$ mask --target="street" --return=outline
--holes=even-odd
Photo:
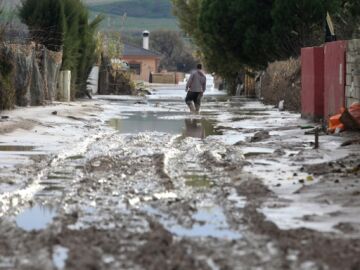
[[[284,112],[255,100],[227,96],[219,91],[209,92],[204,98],[200,115],[190,115],[183,100],[185,93],[181,87],[155,87],[152,95],[145,97],[111,96],[99,96],[93,101],[82,101],[73,107],[60,103],[49,108],[39,108],[36,116],[29,114],[21,118],[11,114],[8,121],[11,128],[0,130],[0,269],[257,269],[360,269],[360,168],[359,145],[341,146],[358,134],[320,135],[320,149],[314,149],[314,135],[305,135],[306,127],[314,125],[300,118],[299,114]]]

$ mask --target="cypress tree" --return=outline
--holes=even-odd
[[[72,74],[72,97],[83,95],[86,91],[86,82],[92,66],[95,62],[95,50],[96,46],[95,35],[96,28],[103,18],[99,16],[93,21],[89,23],[89,14],[87,9],[80,0],[23,0],[19,12],[21,20],[28,25],[33,40],[38,43],[42,44],[50,50],[57,51],[63,50],[63,55],[62,70],[71,70]]]

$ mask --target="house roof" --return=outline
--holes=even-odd
[[[143,48],[128,44],[124,44],[123,56],[125,57],[128,56],[135,56],[140,57],[138,56],[147,57],[153,57],[160,58],[161,56],[161,54],[157,52],[149,50],[147,50]]]

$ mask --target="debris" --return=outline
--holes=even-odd
[[[314,180],[314,178],[313,177],[309,175],[310,176],[307,176],[306,180],[310,182]]]
[[[353,103],[355,104],[351,105],[349,109],[342,108],[341,113],[330,117],[329,122],[329,131],[332,132],[338,133],[344,130],[354,130],[359,131],[360,129],[360,103]]]
[[[354,140],[348,140],[341,144],[342,147],[356,144],[360,144],[360,139],[356,139]]]
[[[128,199],[128,201],[129,205],[134,206],[139,203],[140,203],[140,198],[139,197],[136,197]]]
[[[337,130],[344,130],[345,128],[344,124],[341,123],[340,119],[342,114],[338,114],[333,116],[329,118],[328,128],[329,132],[333,133]]]
[[[67,116],[67,118],[79,121],[85,121],[85,119],[73,116]]]
[[[286,101],[282,100],[281,100],[278,105],[279,112],[280,111],[284,111],[284,102]]]
[[[314,129],[315,127],[310,125],[306,125],[304,126],[300,126],[301,129]]]
[[[314,148],[317,149],[319,148],[319,129],[317,128],[315,128],[315,141]]]
[[[7,116],[1,116],[1,119],[5,119],[3,120],[8,119],[11,117]]]
[[[155,193],[153,196],[154,198],[158,200],[165,199],[176,199],[177,197],[177,195],[173,192],[165,192],[161,193]]]
[[[270,135],[268,131],[262,131],[255,133],[254,136],[253,135],[250,139],[250,142],[257,142],[262,141],[266,139],[270,138]]]

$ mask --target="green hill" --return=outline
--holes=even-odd
[[[149,18],[172,18],[172,8],[170,0],[125,0],[104,4],[89,5],[90,10],[107,14],[120,15],[126,14],[130,17]]]
[[[106,18],[101,26],[103,30],[126,32],[138,32],[146,29],[152,31],[161,29],[172,30],[179,30],[176,18],[172,14],[171,0],[85,0],[93,16],[101,13],[106,15]]]
[[[152,31],[161,29],[172,30],[179,30],[176,18],[172,14],[171,0],[82,0],[89,8],[92,18],[101,13],[105,15],[105,19],[100,26],[102,30],[109,31],[132,32],[139,32],[146,29]],[[3,0],[3,3],[6,8],[14,8],[20,4],[20,0]],[[11,15],[16,18],[16,13],[12,12],[8,17]],[[122,16],[125,14],[126,12],[126,16]]]

